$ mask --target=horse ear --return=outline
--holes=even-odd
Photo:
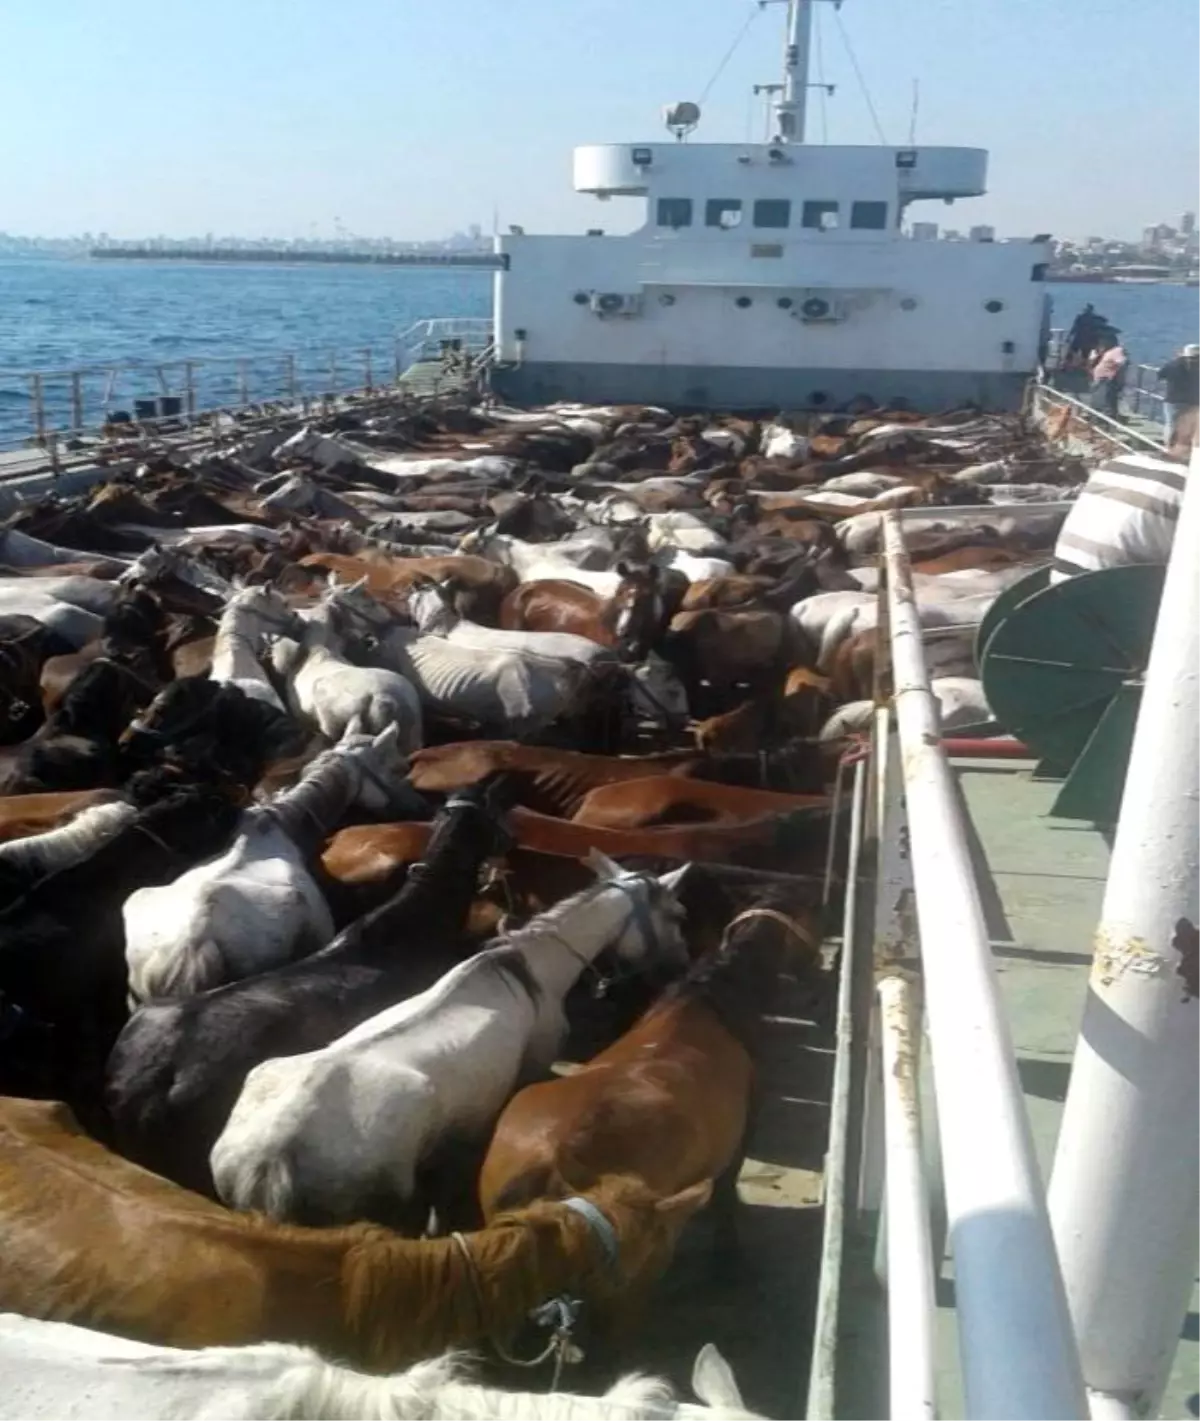
[[[675,1194],[655,1201],[655,1210],[658,1214],[669,1216],[674,1223],[681,1225],[692,1215],[707,1205],[712,1195],[713,1183],[711,1179],[706,1179],[684,1189]]]
[[[730,1365],[713,1343],[707,1343],[699,1350],[694,1364],[691,1382],[693,1393],[706,1405],[715,1409],[746,1410],[736,1379]]]
[[[596,873],[597,877],[603,880],[611,880],[621,877],[623,873],[619,865],[597,848],[592,847],[585,860],[586,864]]]
[[[374,749],[390,749],[397,744],[399,735],[399,722],[393,721],[374,737],[372,744]]]
[[[679,892],[692,868],[692,864],[688,863],[675,870],[659,875],[658,881],[662,888],[675,895]]]

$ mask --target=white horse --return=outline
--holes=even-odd
[[[327,904],[308,867],[312,854],[354,800],[373,811],[384,810],[402,793],[406,762],[397,748],[397,730],[393,725],[374,738],[345,743],[319,756],[306,769],[302,781],[267,804],[244,811],[233,843],[225,852],[185,872],[172,883],[136,890],[123,905],[130,996],[135,1001],[187,995],[262,971],[321,948],[334,936],[334,924]]]
[[[586,664],[498,648],[491,651],[459,645],[443,637],[422,634],[416,627],[401,625],[387,608],[358,586],[337,589],[336,603],[376,639],[375,659],[406,677],[416,689],[423,705],[429,711],[476,721],[489,733],[509,738],[525,738],[536,734],[577,707],[592,672]]]
[[[548,1069],[566,1033],[563,998],[576,979],[606,947],[627,962],[684,964],[686,952],[679,925],[684,912],[673,893],[686,868],[658,878],[625,872],[595,852],[589,861],[604,878],[556,906],[507,939],[456,966],[427,991],[378,1014],[319,1051],[263,1062],[252,1071],[209,1158],[219,1197],[234,1207],[261,1210],[278,1219],[343,1222],[384,1213],[419,1229],[426,1221],[417,1193],[417,1171],[443,1140],[477,1140],[487,1133],[524,1071]]]
[[[228,602],[218,624],[214,643],[210,676],[212,680],[236,685],[248,696],[267,703],[282,711],[286,710],[259,659],[263,638],[269,633],[287,636],[298,630],[299,622],[296,614],[279,593],[265,587],[248,587],[235,592]]]
[[[376,734],[392,724],[398,728],[400,748],[407,756],[423,746],[421,699],[411,682],[394,670],[354,665],[344,655],[342,638],[335,623],[337,602],[335,589],[324,594],[318,606],[302,618],[301,640],[281,639],[272,646],[271,661],[276,672],[286,678],[288,700],[294,713],[316,725],[329,741],[337,742],[348,732]]]
[[[453,1354],[421,1362],[392,1375],[369,1375],[327,1362],[310,1348],[270,1342],[193,1350],[151,1345],[65,1323],[0,1314],[0,1373],[7,1379],[0,1393],[0,1421],[133,1421],[169,1417],[176,1421],[308,1421],[352,1417],[368,1421],[607,1421],[638,1421],[638,1417],[680,1421],[753,1421],[753,1413],[746,1411],[729,1365],[711,1343],[702,1347],[693,1366],[692,1387],[704,1404],[678,1402],[666,1381],[634,1374],[622,1378],[602,1396],[510,1392],[472,1382],[464,1357]]]
[[[68,823],[42,833],[0,843],[0,867],[18,872],[29,880],[60,871],[89,857],[136,818],[138,812],[135,806],[121,799],[114,790],[111,799],[81,809]]]

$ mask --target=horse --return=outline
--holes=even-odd
[[[41,833],[0,844],[0,904],[11,903],[23,895],[41,878],[57,873],[88,857],[136,818],[138,811],[134,805],[116,796],[109,796],[100,801],[83,807],[68,823]]]
[[[378,812],[398,800],[404,766],[395,725],[371,739],[359,737],[323,753],[307,768],[299,785],[270,802],[244,811],[232,844],[221,855],[195,866],[169,884],[145,888],[130,895],[122,907],[131,999],[136,1000],[189,994],[259,972],[325,946],[335,932],[330,910],[305,861],[352,802]]]
[[[228,1210],[123,1160],[83,1133],[69,1111],[58,1103],[0,1100],[0,1229],[5,1241],[4,1269],[0,1271],[0,1309],[52,1321],[74,1322],[156,1345],[184,1347],[235,1346],[274,1340],[309,1346],[354,1366],[382,1372],[439,1353],[450,1346],[510,1339],[531,1309],[562,1293],[599,1300],[646,1290],[666,1267],[683,1226],[712,1193],[707,1181],[663,1198],[633,1179],[612,1180],[578,1200],[538,1204],[459,1238],[407,1240],[368,1224],[335,1229],[300,1229]]]
[[[150,700],[156,689],[120,662],[103,657],[92,662],[74,679],[58,708],[25,743],[0,750],[0,795],[109,787],[121,778],[119,738],[133,716]]]
[[[820,747],[799,740],[773,751],[708,755],[691,749],[644,756],[598,756],[547,746],[528,746],[509,740],[461,741],[423,749],[410,760],[410,783],[421,792],[446,792],[466,787],[502,770],[513,776],[520,804],[544,814],[570,819],[588,792],[604,785],[666,774],[717,782],[804,793],[820,791],[825,779]]]
[[[823,795],[795,795],[696,780],[674,775],[658,775],[601,786],[586,794],[571,817],[577,823],[619,830],[678,824],[736,824],[770,815],[787,814],[803,808],[825,808],[830,801]]]
[[[406,678],[392,670],[354,665],[344,655],[341,635],[336,624],[336,594],[328,591],[304,619],[297,643],[285,638],[276,642],[271,653],[272,666],[281,677],[286,677],[287,697],[295,714],[314,724],[329,741],[336,742],[349,730],[359,734],[377,734],[390,725],[397,728],[399,746],[406,755],[422,746],[421,702],[416,690]]]
[[[252,1068],[265,1060],[317,1050],[386,1008],[426,990],[463,957],[462,934],[474,898],[481,863],[508,843],[493,786],[453,797],[433,826],[419,825],[427,837],[422,863],[414,863],[397,894],[343,931],[327,947],[298,962],[186,998],[148,1002],[133,1014],[116,1042],[107,1064],[105,1097],[116,1140],[123,1153],[156,1172],[203,1193],[214,1192],[208,1157]]]
[[[600,854],[591,859],[602,879],[508,938],[452,969],[429,990],[368,1020],[321,1051],[264,1063],[252,1071],[209,1160],[219,1196],[234,1207],[262,1209],[273,1217],[324,1221],[386,1216],[419,1231],[428,1219],[429,1203],[420,1190],[417,1174],[443,1142],[477,1140],[489,1129],[522,1071],[549,1067],[566,1031],[561,1002],[572,983],[606,947],[628,964],[681,967],[687,959],[673,890],[686,868],[663,878],[625,873]]]
[[[90,1112],[98,1101],[104,1061],[126,1018],[126,975],[121,909],[131,894],[141,887],[166,882],[185,864],[207,857],[228,839],[239,813],[226,797],[204,787],[182,787],[145,808],[85,858],[38,882],[0,911],[0,993],[29,1018],[54,1028],[47,1070],[58,1092]],[[0,1063],[0,1091],[12,1088],[9,1071],[23,1069],[23,1064],[8,1052]]]
[[[281,712],[285,708],[261,663],[258,655],[261,639],[268,631],[290,636],[297,628],[297,617],[279,594],[263,587],[247,587],[238,591],[229,599],[218,623],[212,651],[210,676],[213,680],[237,685],[247,695],[265,702]]]
[[[122,797],[117,789],[109,787],[97,789],[7,796],[0,796],[0,845],[16,842],[28,837],[41,835],[63,826],[82,810],[98,804],[110,803]]]
[[[497,1121],[478,1181],[484,1219],[539,1199],[562,1198],[614,1175],[635,1177],[665,1194],[713,1178],[718,1263],[728,1269],[736,1255],[736,1182],[744,1156],[752,1106],[755,1065],[763,1035],[763,1017],[777,998],[779,973],[788,947],[801,972],[815,983],[820,959],[820,940],[814,911],[795,919],[784,912],[785,898],[769,894],[731,919],[719,949],[701,959],[617,1042],[568,1075],[528,1085],[509,1102]]]
[[[277,1343],[198,1349],[157,1347],[73,1325],[0,1314],[0,1370],[20,1383],[0,1394],[0,1421],[70,1416],[83,1396],[90,1421],[127,1421],[130,1417],[169,1416],[178,1421],[199,1421],[218,1414],[233,1421],[336,1416],[385,1417],[398,1421],[459,1421],[472,1417],[518,1421],[632,1421],[669,1416],[684,1421],[755,1421],[745,1408],[728,1365],[711,1343],[699,1350],[691,1384],[702,1405],[677,1401],[670,1383],[637,1373],[622,1377],[600,1397],[504,1391],[474,1382],[463,1362],[454,1354],[419,1362],[399,1373],[375,1377],[327,1362],[313,1349]]]
[[[211,680],[207,673],[179,677],[165,686],[123,732],[119,741],[127,762],[145,764],[163,761],[184,768],[198,779],[218,774],[241,786],[254,786],[272,765],[302,757],[307,764],[327,743],[266,700],[250,696],[236,683]]]
[[[616,650],[624,660],[641,660],[661,634],[665,619],[665,608],[660,584],[661,570],[653,564],[641,567],[622,561],[615,568],[623,579],[612,597],[604,598],[582,586],[566,580],[524,582],[507,595],[500,608],[499,627],[517,631],[570,632]]]

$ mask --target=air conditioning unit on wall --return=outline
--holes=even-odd
[[[808,295],[798,302],[792,313],[795,318],[805,323],[824,323],[839,322],[847,319],[848,309],[845,303],[833,296],[813,293]]]
[[[589,303],[591,311],[600,316],[632,316],[641,313],[642,297],[639,293],[595,292],[590,295]]]

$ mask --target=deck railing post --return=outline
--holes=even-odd
[[[71,375],[71,423],[72,431],[77,432],[82,430],[84,421],[84,407],[82,387],[82,374],[78,371],[73,371]]]
[[[30,376],[30,390],[33,422],[35,435],[39,443],[44,443],[46,430],[43,381],[41,374],[35,373]]]
[[[369,347],[363,349],[364,369],[364,389],[369,395],[373,388],[373,377],[372,354],[371,348]]]
[[[1197,925],[1200,920],[1200,754],[1196,738],[1200,709],[1200,453],[1194,452],[1163,593],[1123,795],[1081,1031],[1078,1039],[1050,1186],[1050,1206],[1084,1370],[1096,1415],[1156,1416],[1191,1293],[1198,1241],[1198,1046]]]
[[[184,363],[184,392],[186,413],[189,421],[194,419],[196,411],[195,362],[189,360]]]
[[[284,375],[285,387],[289,400],[294,401],[296,397],[296,367],[294,354],[290,353],[285,356],[285,371]]]

